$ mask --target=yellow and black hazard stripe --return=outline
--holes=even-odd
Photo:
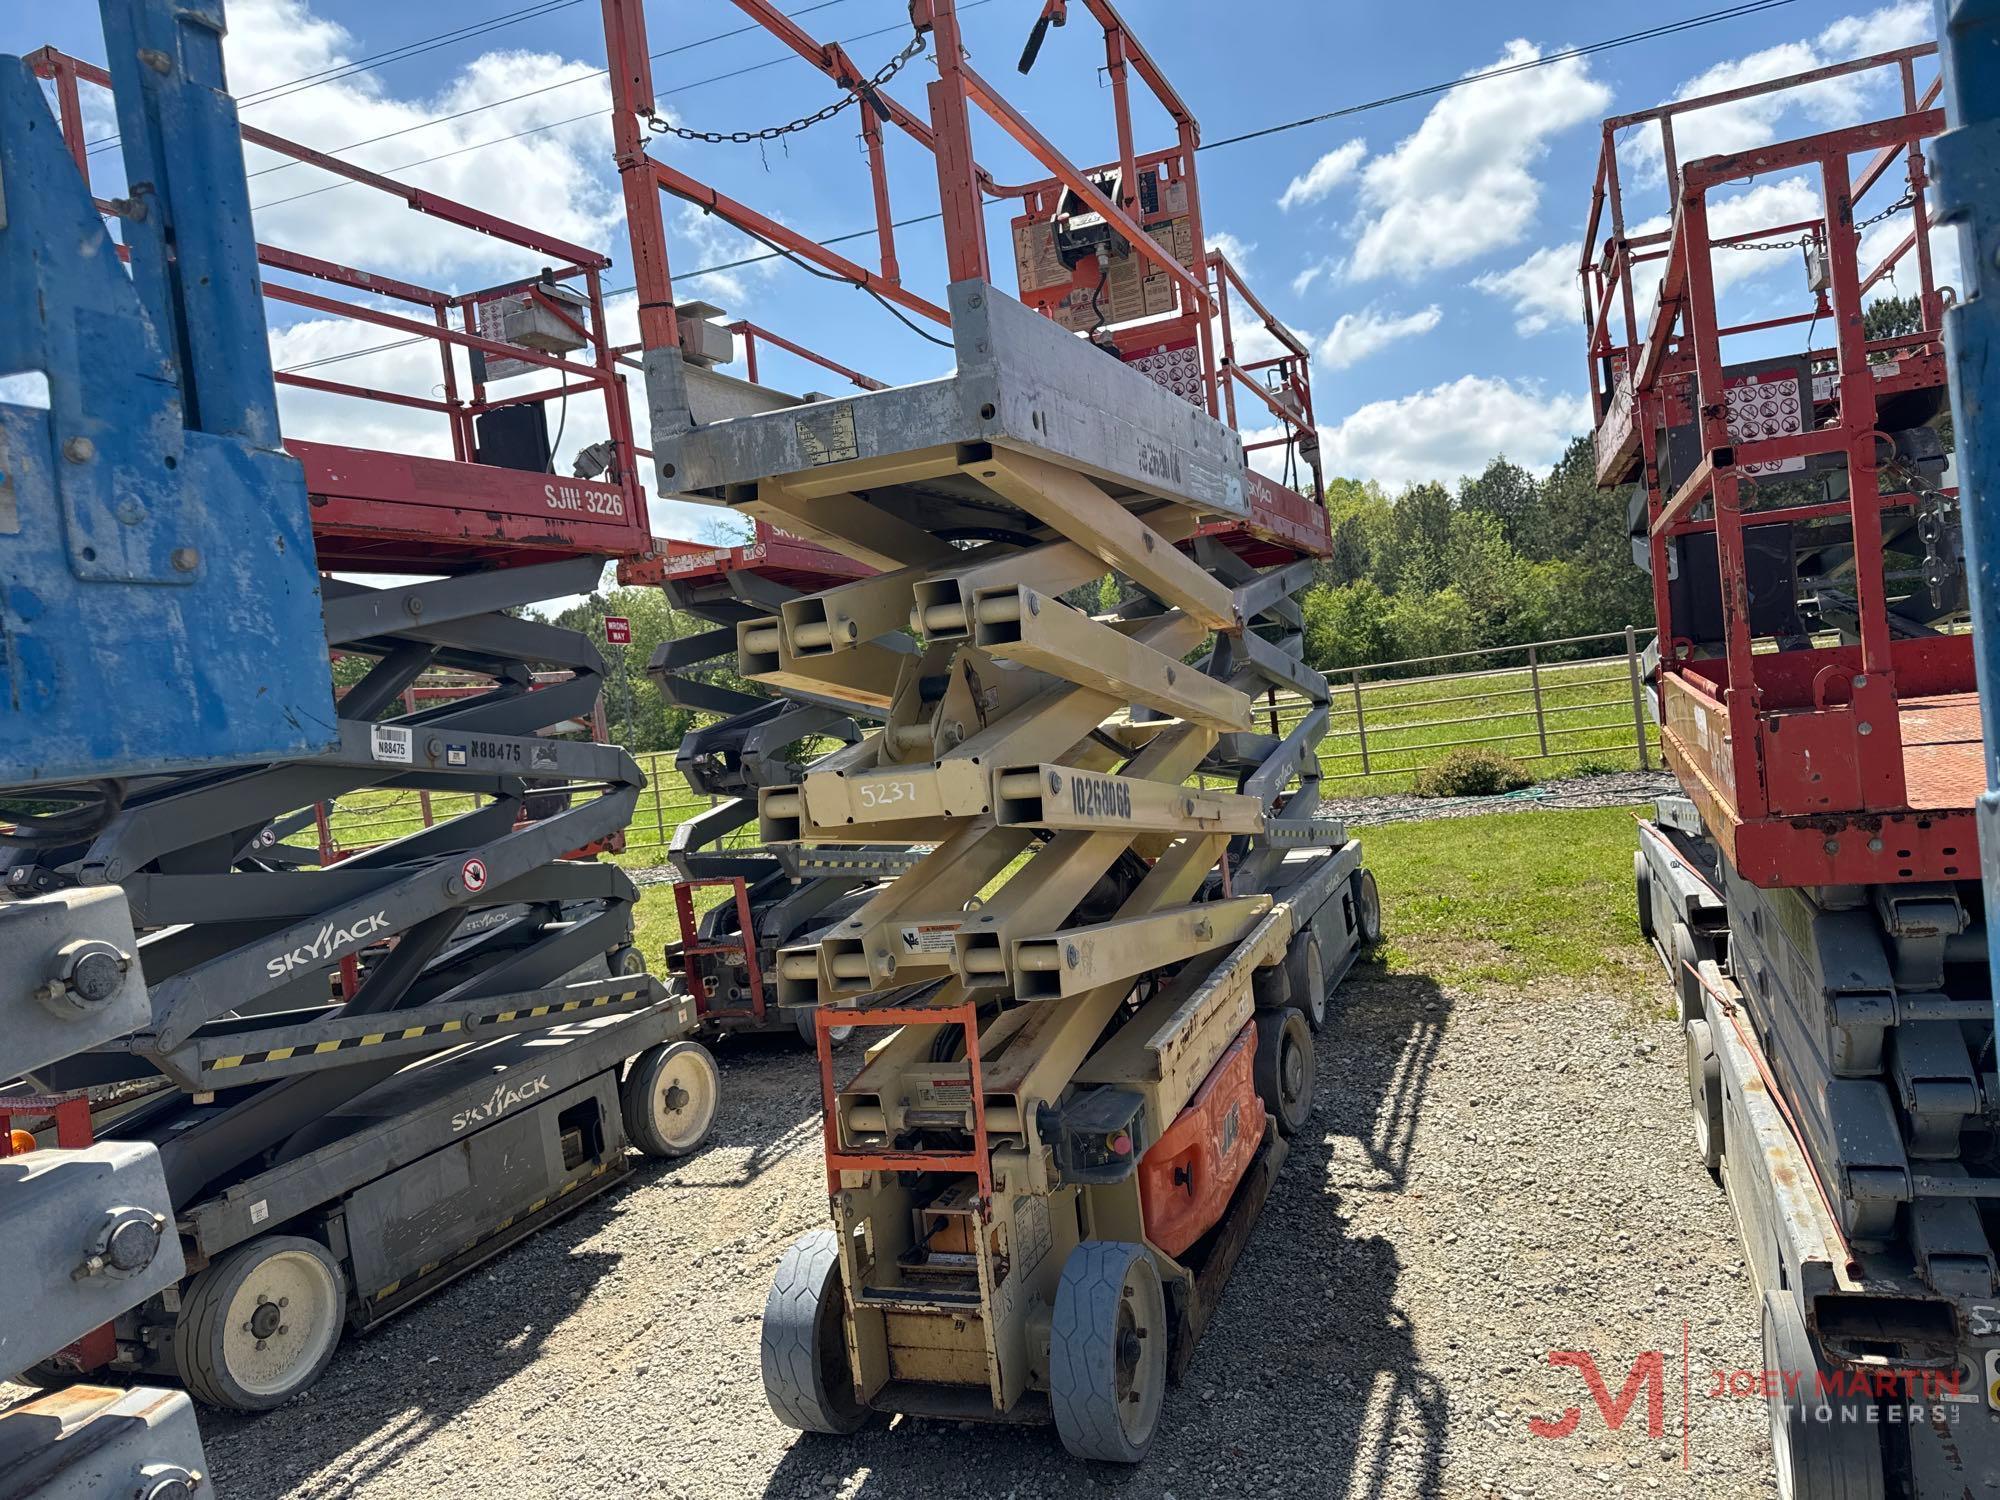
[[[876,871],[886,874],[905,870],[916,863],[914,859],[885,859],[880,856],[816,854],[799,859],[800,867],[818,870],[845,870]]]
[[[501,1235],[603,1176],[612,1169],[612,1162],[599,1162],[588,1174],[564,1183],[556,1193],[540,1198],[520,1212],[506,1217],[450,1255],[421,1265],[412,1276],[392,1282],[376,1290],[372,1295],[372,1301],[387,1301],[408,1283],[420,1282],[444,1266],[467,1256],[491,1239]]]
[[[639,998],[639,990],[587,999],[577,999],[500,1012],[471,1021],[458,1019],[425,1025],[389,1029],[352,1037],[215,1058],[204,1065],[211,1070],[223,1070],[302,1057],[318,1056],[382,1044],[464,1031],[471,1025],[503,1023],[590,1010]]]

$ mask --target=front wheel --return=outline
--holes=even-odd
[[[1154,1440],[1166,1385],[1168,1344],[1165,1299],[1157,1269],[1145,1247],[1130,1242],[1086,1241],[1068,1255],[1059,1281],[1050,1332],[1049,1380],[1051,1404],[1060,1439],[1071,1454],[1082,1459],[1132,1464],[1142,1461]]]
[[[843,1285],[834,1230],[821,1227],[796,1240],[784,1253],[766,1300],[760,1342],[762,1376],[767,1401],[778,1419],[796,1430],[831,1435],[854,1433],[868,1419],[869,1411],[856,1396],[845,1347]]]
[[[1384,932],[1379,892],[1373,872],[1364,868],[1357,871],[1353,877],[1356,909],[1356,923],[1361,946],[1371,948],[1380,944]]]
[[[174,1357],[177,1375],[190,1393],[215,1408],[242,1412],[264,1411],[281,1405],[317,1382],[334,1355],[344,1326],[346,1287],[340,1266],[326,1246],[303,1236],[272,1235],[241,1245],[199,1272],[184,1288],[174,1330]]]
[[[697,1042],[683,1040],[650,1048],[635,1059],[620,1089],[621,1112],[629,1139],[646,1155],[668,1160],[688,1156],[701,1147],[715,1123],[720,1097],[720,1073],[711,1054]]]

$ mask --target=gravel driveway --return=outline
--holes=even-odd
[[[1318,1108],[1309,1140],[1295,1151],[1186,1382],[1169,1395],[1154,1456],[1135,1473],[1070,1462],[1050,1432],[903,1421],[844,1440],[802,1439],[777,1424],[761,1398],[757,1350],[760,1304],[782,1248],[825,1217],[813,1067],[797,1047],[766,1040],[724,1049],[725,1116],[707,1153],[673,1170],[648,1165],[636,1181],[341,1352],[320,1386],[289,1408],[258,1419],[205,1416],[208,1452],[225,1497],[627,1496],[1064,1497],[1107,1491],[1130,1496],[1446,1496],[1764,1493],[1769,1460],[1760,1403],[1706,1397],[1714,1371],[1757,1366],[1756,1321],[1721,1192],[1698,1166],[1688,1140],[1676,1028],[1628,1000],[1589,993],[1441,993],[1426,979],[1362,968],[1343,989],[1322,1046]],[[1652,1438],[1643,1388],[1619,1432],[1610,1432],[1576,1372],[1549,1367],[1550,1350],[1590,1350],[1614,1399],[1636,1357],[1660,1351],[1663,1432]],[[1571,1436],[1542,1439],[1526,1423],[1581,1408]],[[1691,1464],[1683,1469],[1683,1370],[1690,1370]]]

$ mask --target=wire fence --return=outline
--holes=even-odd
[[[1415,776],[1460,748],[1494,749],[1548,777],[1566,772],[1648,769],[1659,765],[1658,731],[1648,710],[1639,638],[1631,629],[1329,671],[1329,722],[1318,751],[1324,781],[1343,795],[1406,792]],[[476,805],[470,795],[382,789],[342,797],[327,820],[334,845],[348,851],[400,838]],[[676,768],[669,751],[635,756],[648,781],[623,838],[626,850],[664,849],[678,826],[722,800],[696,791]],[[1269,693],[1257,700],[1257,729],[1282,735],[1295,728],[1311,706],[1297,694]],[[734,837],[737,842],[755,841],[754,820]],[[1419,677],[1397,674],[1425,666],[1443,669]]]

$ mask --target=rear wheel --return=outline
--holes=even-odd
[[[636,946],[622,945],[611,950],[606,956],[608,974],[613,978],[643,976],[648,972],[646,960],[643,954]],[[637,990],[618,995],[621,1000],[636,998]]]
[[[1655,924],[1652,903],[1652,880],[1650,868],[1643,850],[1635,850],[1633,856],[1636,894],[1637,924],[1641,936],[1649,942],[1655,938]]]
[[[1288,1138],[1303,1130],[1312,1111],[1316,1069],[1312,1033],[1303,1013],[1294,1006],[1283,1010],[1259,1012],[1255,1017],[1257,1044],[1252,1073],[1259,1097],[1277,1120],[1279,1131]]]
[[[1782,1500],[1882,1500],[1885,1490],[1879,1423],[1869,1420],[1868,1403],[1844,1396],[1818,1394],[1821,1366],[1796,1304],[1788,1292],[1774,1290],[1764,1293],[1762,1315],[1763,1362],[1777,1386],[1767,1403],[1778,1492]]]
[[[1311,1029],[1316,1032],[1323,1026],[1327,1004],[1325,972],[1320,945],[1316,933],[1309,929],[1294,939],[1286,952],[1285,969],[1289,985],[1291,1003],[1303,1011]]]
[[[1069,1254],[1060,1277],[1050,1331],[1049,1386],[1055,1424],[1066,1450],[1081,1459],[1132,1464],[1142,1461],[1154,1440],[1166,1385],[1168,1344],[1165,1301],[1159,1275],[1148,1251],[1142,1245],[1112,1241],[1086,1241]]]
[[[815,1010],[809,1007],[795,1011],[795,1026],[802,1042],[810,1049],[817,1049]],[[853,1034],[853,1026],[834,1026],[829,1028],[829,1039],[836,1044],[842,1043]]]
[[[766,1300],[760,1343],[762,1377],[767,1400],[780,1421],[800,1431],[837,1435],[855,1432],[868,1419],[869,1411],[856,1397],[845,1348],[843,1286],[834,1230],[821,1227],[796,1240],[784,1254]]]
[[[653,1047],[636,1057],[620,1089],[621,1110],[629,1139],[646,1155],[671,1160],[689,1155],[702,1145],[714,1125],[720,1098],[719,1072],[711,1054],[698,1043],[685,1040]]]
[[[195,1397],[216,1408],[247,1412],[276,1408],[308,1388],[322,1375],[338,1346],[345,1318],[346,1283],[339,1264],[323,1245],[303,1236],[273,1235],[241,1245],[197,1274],[184,1289],[174,1331],[174,1361],[181,1382]]]
[[[1355,873],[1354,882],[1357,927],[1362,945],[1368,948],[1379,944],[1383,935],[1381,904],[1376,881],[1373,872],[1364,868]]]
[[[1675,982],[1680,1001],[1681,1015],[1684,1022],[1704,1015],[1703,990],[1699,969],[1702,955],[1692,930],[1683,922],[1677,920],[1673,923],[1671,949]]]
[[[1697,1148],[1703,1164],[1712,1175],[1719,1175],[1723,1152],[1723,1104],[1719,1062],[1708,1021],[1693,1018],[1684,1024],[1684,1036],[1686,1073]]]

